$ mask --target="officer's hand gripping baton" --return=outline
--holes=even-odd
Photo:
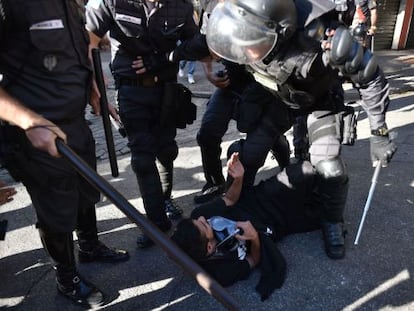
[[[366,216],[370,206],[377,182],[378,177],[382,164],[381,166],[381,161],[378,160],[377,163],[372,179],[372,181],[368,196],[366,202],[363,213],[358,230],[354,243],[354,245],[357,245],[359,240],[360,235],[363,227]]]
[[[114,188],[106,180],[100,176],[82,159],[69,147],[60,139],[56,139],[56,145],[58,150],[89,183],[102,193],[128,217],[132,221],[138,225],[143,231],[147,235],[159,246],[177,263],[185,270],[193,276],[201,287],[220,302],[229,310],[239,310],[240,308],[234,299],[229,295],[225,289],[214,280],[196,263],[185,253],[179,248],[162,232],[145,217],[141,214]]]
[[[100,100],[101,112],[106,142],[108,152],[108,156],[110,164],[112,176],[116,178],[119,174],[114,144],[113,138],[110,118],[109,117],[108,102],[106,94],[106,89],[104,81],[104,77],[101,62],[100,51],[95,47],[92,51],[92,57],[94,69],[96,83],[100,93]]]

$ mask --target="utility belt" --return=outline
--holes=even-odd
[[[354,145],[357,138],[357,121],[359,114],[359,110],[357,111],[350,105],[345,106],[345,110],[336,115],[337,121],[337,131],[339,134],[340,141],[342,145]]]
[[[115,79],[116,87],[117,89],[121,86],[146,87],[153,87],[158,86],[163,84],[162,80],[161,82],[159,78],[160,77],[153,75],[149,75],[151,76],[147,76],[134,78],[119,77]]]

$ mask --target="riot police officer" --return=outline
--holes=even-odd
[[[187,41],[199,33],[193,18],[193,5],[185,0],[148,0],[122,1],[105,0],[90,2],[87,7],[87,28],[90,34],[91,46],[95,46],[108,30],[111,42],[112,52],[111,68],[116,84],[120,116],[126,130],[131,151],[131,166],[136,175],[147,217],[165,233],[171,226],[170,219],[179,218],[182,211],[175,206],[171,198],[173,175],[173,162],[177,156],[178,150],[175,138],[177,129],[171,125],[160,125],[160,117],[163,103],[165,91],[165,87],[171,82],[176,82],[179,62],[169,62],[181,55],[180,59],[197,60],[193,53],[185,57],[186,46],[192,44]],[[152,241],[145,235],[139,235],[137,242],[139,247],[143,248],[153,245]],[[178,41],[181,41],[180,49],[176,50]]]
[[[208,80],[218,88],[209,99],[202,119],[200,128],[197,134],[197,141],[200,148],[204,175],[206,182],[200,193],[193,197],[196,204],[206,202],[223,193],[226,189],[225,177],[222,172],[221,153],[221,145],[222,139],[228,128],[230,120],[234,119],[237,123],[237,128],[242,132],[247,134],[243,144],[243,150],[238,150],[246,170],[244,181],[245,187],[254,184],[256,172],[263,165],[270,148],[281,168],[289,164],[289,145],[283,133],[287,128],[280,129],[282,124],[290,125],[290,121],[285,106],[268,104],[267,99],[272,97],[265,94],[264,103],[261,103],[261,95],[268,92],[256,83],[252,74],[245,71],[244,66],[227,61],[222,60],[223,70],[213,71],[212,62],[203,62],[205,74]],[[208,23],[208,18],[218,1],[209,1],[201,4],[204,10],[202,27],[201,32],[205,34]],[[247,87],[257,93],[257,97],[251,101],[242,100],[242,93]],[[273,126],[272,120],[278,118],[278,127]],[[242,108],[240,103],[244,104]]]
[[[274,93],[279,105],[287,105],[291,110],[301,113],[310,113],[307,124],[310,142],[310,158],[317,171],[317,193],[324,211],[322,226],[326,252],[328,256],[334,259],[344,258],[345,246],[343,222],[343,212],[347,197],[348,179],[344,164],[340,156],[340,144],[337,131],[335,114],[343,107],[343,95],[341,89],[341,80],[337,72],[349,77],[360,90],[363,101],[362,105],[368,116],[371,128],[371,156],[373,161],[381,161],[385,166],[396,150],[395,144],[390,140],[385,119],[385,113],[389,104],[388,87],[383,74],[371,53],[354,40],[346,27],[339,25],[335,10],[335,5],[329,0],[272,1],[268,0],[253,1],[242,0],[220,2],[211,14],[207,28],[207,42],[210,49],[219,56],[236,63],[245,64],[256,74],[260,75],[263,80],[269,80],[277,83],[277,89]]]
[[[62,158],[57,157],[56,147],[53,143],[56,137],[63,139],[92,167],[96,167],[95,144],[90,130],[85,121],[84,112],[90,91],[92,73],[88,55],[88,42],[85,24],[84,6],[83,1],[68,0],[30,1],[21,0],[17,1],[0,0],[0,86],[1,118],[11,123],[0,126],[2,159],[12,176],[22,181],[29,193],[37,215],[37,225],[43,246],[53,262],[53,266],[56,271],[57,292],[77,303],[86,306],[96,306],[105,303],[103,293],[79,275],[76,268],[72,233],[76,228],[79,245],[79,262],[99,261],[104,262],[117,262],[126,260],[130,257],[126,251],[110,249],[98,240],[95,209],[95,204],[99,199],[99,193],[90,185]]]

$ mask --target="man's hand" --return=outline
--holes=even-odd
[[[368,29],[367,33],[368,35],[373,36],[374,36],[377,29],[377,28],[376,26],[372,26]]]
[[[250,221],[246,221],[242,222],[237,222],[237,227],[242,229],[244,234],[240,235],[235,235],[236,239],[250,241],[250,251],[246,258],[251,268],[255,267],[260,261],[261,256],[260,245],[260,241],[258,233],[251,223]]]
[[[137,73],[138,75],[146,73],[147,71],[145,67],[144,62],[142,56],[137,56],[136,60],[132,62],[132,69],[133,67],[136,71],[136,75]]]
[[[227,163],[228,173],[229,175],[235,179],[235,180],[240,179],[244,176],[244,173],[245,171],[243,166],[239,159],[239,153],[235,152],[236,153],[233,153]]]
[[[58,127],[53,123],[43,118],[42,118],[33,125],[25,130],[26,135],[34,147],[47,152],[54,157],[61,157],[57,150],[55,141],[58,136],[61,139],[66,143],[66,136],[64,132]]]
[[[0,205],[4,204],[13,200],[13,196],[17,193],[15,189],[12,187],[7,187],[6,183],[0,180]]]
[[[213,71],[212,61],[208,62],[204,62],[202,63],[205,74],[208,80],[215,86],[219,88],[224,88],[230,85],[230,81],[226,71],[222,71],[216,72]]]
[[[162,69],[168,64],[170,63],[167,58],[167,55],[163,54],[149,54],[151,55],[141,56],[137,56],[136,60],[134,60],[131,66],[131,67],[135,69],[137,75],[143,74],[147,72],[151,72],[155,73]]]
[[[89,102],[92,107],[93,111],[96,115],[100,115],[101,111],[100,103],[100,99],[101,95],[95,79],[93,79],[92,83],[90,99]]]
[[[370,139],[370,147],[371,159],[373,163],[373,166],[376,166],[377,161],[381,161],[382,167],[386,167],[396,151],[397,151],[397,147],[395,143],[387,136],[371,136]]]
[[[242,235],[238,234],[234,236],[239,240],[252,241],[258,239],[258,234],[256,230],[253,226],[250,221],[238,221],[236,225],[237,227],[242,229],[243,230],[243,234]]]

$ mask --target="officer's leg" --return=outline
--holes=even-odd
[[[168,128],[160,130],[162,131],[160,139],[159,148],[157,152],[157,165],[160,177],[166,213],[168,217],[173,220],[180,218],[183,211],[177,205],[171,197],[173,184],[173,163],[176,158],[178,154],[178,148],[175,140],[176,132],[176,128]]]
[[[32,182],[30,175],[23,174],[23,181],[29,193],[36,212],[40,237],[45,250],[52,260],[56,274],[57,288],[59,293],[75,302],[88,306],[103,304],[104,300],[103,294],[93,285],[81,278],[77,271],[74,256],[73,236],[72,233],[76,226],[78,194],[78,186],[76,182],[76,173],[65,160],[61,159],[52,158],[46,154],[36,150],[32,150],[27,153],[31,163],[35,163],[38,173],[42,175],[43,182],[40,183]]]
[[[163,231],[167,231],[171,228],[171,223],[166,215],[164,205],[164,198],[159,173],[155,163],[158,144],[157,134],[159,130],[159,109],[162,98],[163,91],[162,87],[147,88],[139,87],[130,87],[121,85],[118,91],[118,97],[120,116],[126,130],[131,151],[131,167],[136,175],[144,207],[148,218]],[[154,244],[146,235],[139,235],[137,242],[139,247],[148,247]]]
[[[295,118],[295,122],[293,126],[293,136],[294,154],[295,158],[302,161],[309,160],[309,142],[307,128],[307,116],[299,116]]]
[[[271,151],[279,166],[282,171],[287,165],[289,165],[290,159],[290,146],[288,141],[285,135],[280,135],[274,142],[271,148]]]
[[[39,231],[41,240],[44,248],[52,260],[54,270],[56,271],[56,279],[58,292],[71,300],[86,306],[98,306],[105,302],[103,293],[92,284],[81,277],[78,273],[76,267],[74,255],[74,246],[72,232],[65,233],[59,232],[54,232],[39,223]]]
[[[113,248],[109,248],[104,244],[98,240],[98,234],[95,204],[100,200],[100,193],[82,177],[76,174],[70,183],[80,192],[77,195],[77,202],[75,206],[78,206],[76,231],[78,239],[79,257],[79,262],[90,262],[94,261],[107,262],[111,263],[124,261],[129,259],[129,255],[127,251]],[[70,127],[63,126],[66,134],[71,135],[78,133],[77,137],[81,136],[71,146],[78,155],[91,167],[96,169],[95,145],[92,134],[89,128],[82,120],[79,124],[74,124]]]
[[[273,148],[273,152],[276,154],[280,167],[288,164],[290,151],[287,143],[282,133],[286,132],[290,127],[292,123],[292,119],[289,111],[283,103],[279,102],[275,96],[275,101],[267,105],[257,127],[253,130],[247,133],[246,140],[244,143],[240,158],[245,168],[244,185],[250,186],[254,184],[256,174],[259,168],[263,166],[269,151]]]
[[[308,123],[309,136],[311,141],[310,152],[311,162],[315,166],[317,174],[317,196],[323,209],[322,224],[322,228],[327,255],[331,258],[336,259],[344,258],[345,253],[345,247],[343,221],[343,214],[347,196],[348,184],[348,177],[346,173],[345,166],[340,156],[340,144],[336,130],[336,120],[335,115],[326,115],[330,112],[316,112],[309,116]]]
[[[203,117],[200,129],[197,135],[197,141],[200,147],[203,169],[206,181],[201,194],[194,197],[195,203],[203,203],[213,198],[224,191],[225,180],[222,172],[221,147],[222,138],[227,130],[234,111],[235,103],[237,99],[234,94],[227,90],[218,89],[210,99]]]

